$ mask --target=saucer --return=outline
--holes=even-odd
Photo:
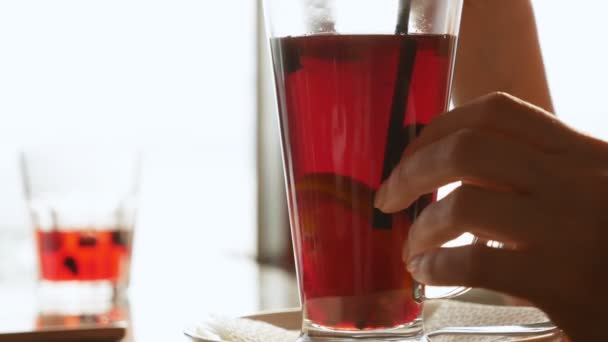
[[[296,331],[300,330],[302,317],[300,308],[292,308],[284,310],[260,313],[248,316],[241,317],[270,324],[277,327],[292,331]],[[211,329],[199,324],[198,326],[192,326],[184,330],[184,334],[194,342],[231,342],[221,340]],[[564,339],[561,333],[528,338],[522,338],[515,340],[511,339],[512,342],[560,342]]]

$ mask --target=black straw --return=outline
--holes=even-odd
[[[395,35],[405,35],[401,45],[400,54],[389,122],[382,176],[382,181],[386,180],[400,160],[403,151],[407,143],[407,137],[404,127],[405,114],[407,109],[409,91],[415,59],[416,49],[416,42],[408,37],[407,37],[411,7],[411,0],[400,0],[400,4]],[[374,229],[383,229],[390,230],[392,227],[392,216],[376,209],[374,210],[373,225]]]
[[[400,0],[398,16],[396,30],[395,34],[399,35],[400,34],[407,34],[409,29],[409,23],[411,8],[411,0]]]

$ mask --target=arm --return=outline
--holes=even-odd
[[[553,107],[549,91],[540,49],[533,10],[530,0],[464,0],[463,14],[453,87],[453,99],[456,106],[460,106],[480,96],[497,91],[509,93],[553,113]]]

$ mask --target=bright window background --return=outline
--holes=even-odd
[[[608,11],[608,2],[595,0],[579,0],[575,1],[557,0],[532,0],[536,11],[537,21],[544,58],[554,103],[558,116],[578,129],[608,141],[608,109],[606,105],[608,72],[608,44],[605,43],[608,35],[608,27],[605,22]]]
[[[0,262],[12,263],[14,274],[0,274],[0,282],[32,268],[29,248],[16,248],[10,238],[29,230],[17,164],[17,150],[24,144],[43,144],[57,141],[78,143],[117,142],[142,146],[145,153],[140,216],[136,234],[134,267],[152,277],[160,266],[182,271],[203,257],[202,251],[252,255],[255,247],[255,54],[255,1],[139,0],[5,0],[0,2]],[[162,265],[172,259],[185,261],[187,265]]]
[[[2,0],[0,4],[0,262],[11,263],[14,275],[0,272],[0,282],[32,267],[29,247],[19,248],[11,238],[27,231],[28,220],[21,192],[16,157],[19,146],[60,140],[78,142],[110,141],[144,145],[146,153],[140,217],[135,248],[137,266],[152,275],[167,253],[191,261],[202,256],[191,251],[217,251],[251,256],[255,246],[255,54],[255,1],[147,0]],[[533,0],[550,84],[558,115],[571,125],[604,139],[608,139],[608,111],[605,106],[608,51],[605,41],[608,30],[605,24],[608,3],[596,0]]]

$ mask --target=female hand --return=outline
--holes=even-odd
[[[543,310],[575,341],[601,341],[606,335],[602,325],[608,317],[608,221],[608,144],[573,130],[545,111],[508,95],[496,93],[437,117],[406,150],[401,161],[377,193],[375,205],[384,212],[391,213],[405,209],[419,197],[451,182],[461,181],[462,185],[443,199],[428,206],[412,225],[403,256],[413,277],[422,283],[435,285],[480,287],[499,291],[529,300]],[[440,248],[442,244],[468,231],[481,238],[503,242],[507,248],[491,248],[480,244],[455,248]]]

